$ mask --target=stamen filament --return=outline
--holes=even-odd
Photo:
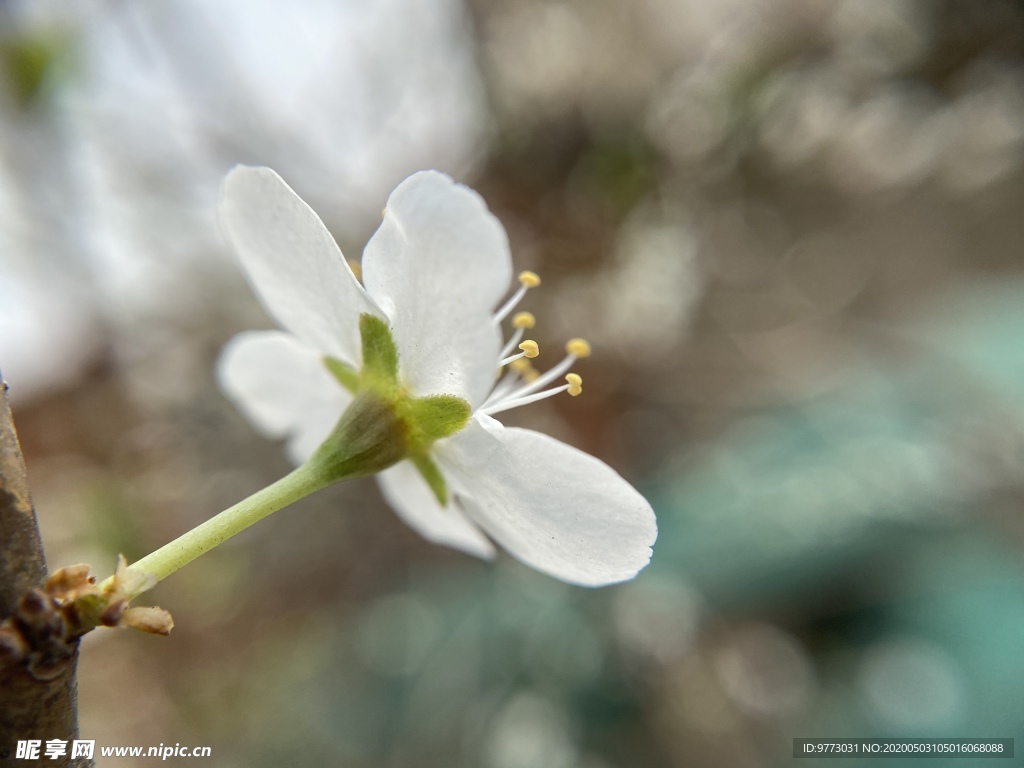
[[[570,385],[566,384],[545,391],[530,395],[511,399],[504,399],[494,403],[493,405],[482,407],[479,412],[490,415],[525,405],[550,397],[570,389]]]
[[[519,303],[525,295],[529,289],[526,285],[521,285],[509,299],[494,315],[494,322],[499,323],[503,321]]]
[[[514,372],[510,371],[505,374],[482,404],[480,408],[484,408],[503,399],[515,389],[519,379],[519,375]]]
[[[511,363],[505,373],[480,407],[486,407],[504,399],[518,387],[523,382],[531,382],[537,379],[540,374],[532,365],[529,359],[522,358]]]
[[[515,361],[526,357],[526,352],[522,352],[505,358],[499,362],[499,367],[503,367]]]
[[[525,328],[517,328],[508,342],[504,346],[499,354],[499,359],[506,357],[511,353],[513,349],[516,349],[525,332]],[[499,367],[506,364],[507,363],[500,363]]]

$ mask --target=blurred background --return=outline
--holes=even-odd
[[[396,519],[370,480],[333,487],[278,514],[168,580],[148,596],[178,622],[170,639],[106,630],[86,637],[80,664],[81,733],[103,745],[211,745],[217,766],[329,765],[437,768],[644,768],[789,765],[793,736],[983,736],[1024,738],[1024,254],[1024,5],[1008,0],[300,0],[0,2],[0,365],[11,394],[51,568],[83,560],[109,574],[120,551],[133,561],[288,471],[281,446],[259,438],[214,386],[213,365],[221,345],[239,330],[270,326],[216,228],[219,182],[234,162],[271,165],[320,213],[349,257],[357,260],[391,188],[413,170],[436,166],[477,189],[508,229],[517,268],[537,270],[545,280],[523,306],[537,314],[542,348],[580,334],[593,342],[585,398],[558,398],[509,414],[506,422],[539,428],[604,459],[651,498],[661,526],[652,564],[633,582],[596,591],[565,586],[503,556],[494,565],[426,543]]]

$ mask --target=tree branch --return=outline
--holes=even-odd
[[[70,759],[71,742],[78,737],[76,667],[79,640],[69,635],[57,602],[44,588],[46,564],[27,479],[27,475],[6,395],[7,385],[0,377],[0,620],[0,764],[14,759],[18,740],[64,740],[68,746],[64,757],[56,760],[46,759],[42,749],[39,761],[19,760],[18,765],[74,766],[80,768],[94,765],[92,760]]]
[[[46,576],[46,565],[37,523],[30,495],[26,471],[6,395],[7,385],[0,379],[0,454],[0,575],[0,617],[9,616],[15,612],[19,600],[27,589],[42,586]]]

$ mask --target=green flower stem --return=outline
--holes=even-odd
[[[124,577],[115,582],[116,574],[99,586],[102,594],[114,594],[119,599],[132,599],[208,551],[267,516],[316,491],[334,483],[377,473],[412,455],[434,493],[443,504],[446,497],[443,478],[427,456],[431,442],[461,430],[470,416],[470,405],[457,397],[441,395],[415,398],[402,391],[397,382],[397,353],[387,325],[371,315],[363,315],[360,322],[365,370],[353,381],[343,363],[327,359],[327,367],[345,385],[358,384],[355,396],[328,437],[301,467],[129,566],[128,570],[154,577],[144,580]]]
[[[332,483],[306,463],[284,477],[250,496],[129,566],[132,569],[150,574],[160,581],[228,539],[271,514]],[[129,594],[129,599],[137,595]]]

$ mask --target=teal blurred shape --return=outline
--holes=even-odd
[[[895,359],[878,353],[873,364],[850,376],[841,390],[807,401],[772,408],[743,420],[677,476],[667,478],[647,491],[659,516],[660,535],[651,568],[684,574],[721,605],[791,597],[796,592],[814,591],[829,578],[854,577],[865,558],[902,545],[925,532],[979,524],[979,513],[993,493],[1024,480],[1024,433],[1016,422],[1024,404],[1024,283],[979,284],[942,298],[914,317],[897,343],[907,353]]]
[[[993,279],[973,283],[940,298],[926,308],[913,329],[914,335],[931,348],[936,355],[943,356],[965,376],[975,379],[1017,411],[1024,410],[1024,281],[1017,279]]]

